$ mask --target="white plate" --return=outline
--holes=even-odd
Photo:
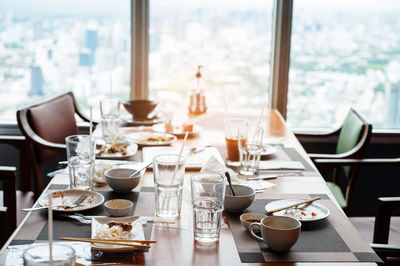
[[[97,154],[100,150],[96,150],[96,157],[98,159],[112,159],[127,158],[136,154],[138,147],[139,146],[135,143],[130,143],[127,148],[127,153],[123,155],[123,154],[119,152],[117,153],[109,153],[98,155]],[[120,143],[116,144],[119,145],[120,145]]]
[[[139,132],[135,133],[132,133],[127,135],[128,138],[133,141],[140,145],[145,146],[162,146],[169,145],[176,141],[177,137],[171,134],[166,133],[146,132]],[[166,140],[149,140],[149,138],[163,138]]]
[[[263,149],[261,153],[262,156],[269,156],[277,152],[277,148],[273,146],[269,145],[263,145]]]
[[[98,192],[74,189],[69,190],[61,190],[53,192],[53,209],[54,211],[67,212],[73,212],[82,211],[94,208],[100,205],[104,202],[104,196]],[[73,208],[65,209],[62,207],[54,207],[55,206],[63,204],[67,204],[72,202],[83,193],[89,196],[78,206]],[[48,206],[49,201],[47,196],[42,196],[39,200],[39,204],[42,206]]]
[[[293,208],[276,212],[272,215],[279,216],[287,216],[295,218],[302,222],[308,222],[319,221],[324,219],[328,217],[330,213],[329,209],[323,205],[314,202],[305,208],[300,207],[298,208]],[[279,200],[268,203],[265,207],[266,212],[267,211],[286,206],[301,201],[293,199],[294,200]]]
[[[136,240],[145,240],[144,232],[141,221],[139,216],[133,216],[129,217],[116,217],[111,218],[107,217],[101,218],[100,217],[92,218],[91,229],[91,238],[94,239],[100,238],[97,235],[100,231],[108,228],[107,222],[108,223],[112,221],[117,222],[125,222],[132,223],[132,229],[129,233],[130,235],[125,239]],[[113,252],[117,252],[137,250],[143,250],[143,248],[134,247],[117,245],[97,243],[92,243],[92,250],[99,250]]]
[[[166,132],[172,134],[180,138],[184,137],[186,133],[181,126],[174,126],[174,128],[172,132]],[[160,124],[156,124],[152,126],[152,128],[155,132],[166,133],[165,126],[164,122]],[[195,124],[193,125],[193,129],[192,131],[188,133],[188,137],[192,137],[197,135],[202,129],[201,126]]]

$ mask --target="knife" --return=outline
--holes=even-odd
[[[282,173],[278,174],[267,174],[261,175],[254,177],[250,177],[246,179],[248,180],[262,180],[273,179],[278,177],[289,176],[294,176],[297,174],[295,173]]]

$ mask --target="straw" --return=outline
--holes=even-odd
[[[112,80],[112,73],[110,76],[110,95],[111,101],[113,99],[113,95]]]
[[[50,191],[48,194],[48,230],[49,248],[49,259],[50,265],[52,265],[53,259],[52,249],[53,235],[53,220],[52,201],[52,194]]]
[[[260,114],[258,118],[256,128],[256,132],[258,131],[257,130],[259,127],[263,113],[264,113],[264,110],[267,104],[267,99],[264,104]],[[252,143],[254,143],[255,139],[257,133],[254,133],[256,134],[253,137]]]
[[[92,137],[93,133],[92,113],[92,107],[90,107],[90,133],[89,131],[90,137],[90,143],[89,141],[90,149],[90,154],[92,154],[93,150],[93,146],[92,141],[93,141]]]
[[[181,158],[185,144],[186,140],[187,140],[188,134],[190,132],[186,131],[181,147],[178,157],[176,164],[177,164],[175,168],[175,170],[171,181],[171,185],[173,184],[178,168],[178,164]]]

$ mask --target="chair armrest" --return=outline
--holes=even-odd
[[[329,132],[303,132],[299,131],[295,133],[296,138],[320,138],[320,139],[332,137],[338,136],[340,132],[341,128],[341,127],[338,128],[333,130]]]
[[[315,162],[319,159],[324,159],[328,160],[333,159],[343,159],[343,155],[341,154],[325,154],[311,153],[306,154]]]
[[[373,249],[381,258],[390,257],[400,257],[400,246],[385,244],[379,244],[371,243],[370,245]]]
[[[400,158],[393,158],[371,159],[344,159],[334,158],[330,159],[326,158],[322,158],[320,159],[315,159],[314,162],[319,165],[324,166],[331,167],[352,166],[387,166],[391,165],[395,166],[396,165],[400,166]]]
[[[61,151],[65,151],[66,149],[66,144],[62,144],[50,142],[40,137],[39,135],[35,134],[30,136],[35,145],[45,149],[52,150]]]
[[[18,136],[4,135],[0,135],[0,143],[3,144],[8,144],[12,145],[17,148],[20,148],[24,146],[26,142],[26,138],[23,136]]]
[[[390,225],[391,215],[393,210],[400,207],[400,197],[382,197],[377,199],[377,209],[375,221],[374,230],[373,243],[383,244],[387,244],[389,237]]]

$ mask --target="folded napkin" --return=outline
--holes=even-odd
[[[238,184],[242,182],[238,179],[238,178],[236,173],[233,170],[226,167],[216,158],[214,156],[210,156],[209,158],[202,168],[200,172],[214,172],[222,174],[224,176],[225,176],[225,172],[228,171],[230,175],[231,179],[231,182],[234,184]]]
[[[279,170],[283,169],[298,170],[304,170],[305,168],[303,164],[299,161],[277,161],[273,160],[275,161],[260,161],[259,168],[259,170]]]

